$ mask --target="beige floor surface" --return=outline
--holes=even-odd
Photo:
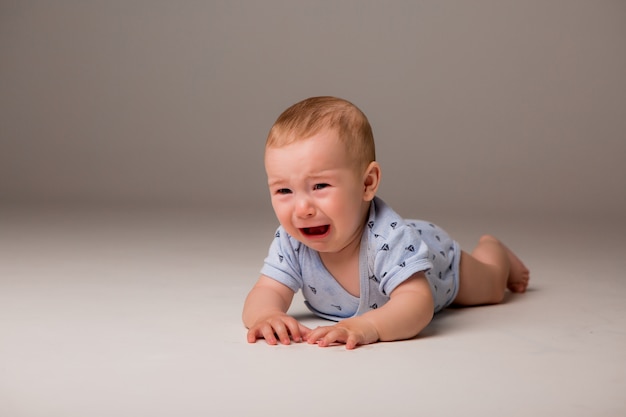
[[[408,341],[370,345],[350,352],[341,347],[321,348],[305,345],[268,347],[265,343],[247,344],[239,313],[245,294],[254,281],[276,224],[270,216],[234,213],[215,215],[191,212],[3,208],[0,212],[0,417],[191,416],[420,416],[626,416],[626,227],[624,219],[566,219],[510,218],[474,219],[451,216],[435,220],[467,246],[483,232],[496,233],[522,256],[533,274],[529,293],[509,296],[503,305],[465,309],[450,309],[437,316],[420,337]],[[310,316],[298,297],[292,311],[311,326],[324,323]]]

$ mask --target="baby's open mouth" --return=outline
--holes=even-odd
[[[329,229],[329,225],[324,225],[322,226],[318,226],[306,228],[301,228],[302,232],[306,235],[313,236],[318,236],[326,234]]]

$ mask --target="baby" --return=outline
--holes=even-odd
[[[439,227],[429,222],[403,219],[375,195],[381,181],[381,169],[375,158],[375,149],[372,131],[366,116],[350,102],[332,97],[313,97],[297,103],[283,112],[270,130],[265,149],[265,166],[273,209],[280,223],[258,280],[246,298],[243,310],[243,322],[248,329],[247,340],[252,343],[261,338],[271,345],[305,341],[322,347],[343,343],[348,350],[366,344],[412,338],[425,328],[436,313],[452,304],[463,306],[494,304],[502,301],[506,290],[521,293],[528,287],[529,271],[515,254],[493,236],[482,236],[472,253],[467,253]],[[294,295],[301,289],[306,305],[315,315],[338,322],[311,330],[287,314]]]

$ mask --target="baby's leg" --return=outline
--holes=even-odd
[[[465,306],[498,303],[502,301],[506,288],[513,292],[524,292],[528,286],[529,276],[529,271],[517,256],[493,236],[486,235],[481,237],[478,244],[471,254],[462,251],[460,266],[459,292],[453,303]]]

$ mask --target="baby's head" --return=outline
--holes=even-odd
[[[348,101],[338,98],[326,96],[312,97],[299,102],[286,109],[278,118],[270,130],[266,143],[266,148],[279,148],[301,140],[305,140],[323,131],[333,131],[337,133],[339,139],[346,147],[347,155],[352,158],[356,168],[363,171],[375,158],[375,147],[372,130],[367,118],[361,110]]]
[[[373,135],[367,118],[356,106],[344,100],[331,97],[314,97],[295,104],[281,114],[270,131],[265,148],[265,165],[273,209],[279,221],[288,234],[318,252],[339,252],[349,247],[358,247],[371,202],[374,198],[380,181],[380,168],[375,160]]]

